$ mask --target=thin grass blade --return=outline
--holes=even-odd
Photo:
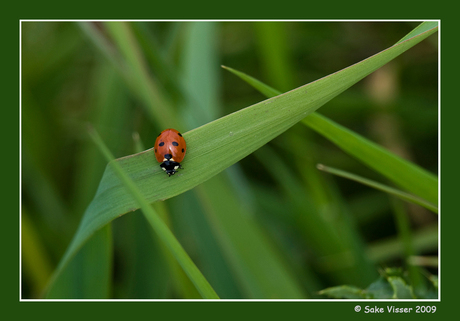
[[[397,197],[401,199],[424,207],[435,213],[439,213],[437,207],[433,204],[422,199],[412,195],[377,182],[364,178],[354,174],[349,173],[345,171],[325,166],[321,164],[318,164],[317,168],[323,171],[342,177],[355,181],[382,191]]]

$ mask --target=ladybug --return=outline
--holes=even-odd
[[[156,139],[154,147],[155,156],[158,162],[161,162],[160,167],[170,176],[175,174],[179,168],[182,168],[180,162],[184,159],[186,151],[186,143],[180,132],[174,129],[166,129],[160,133]]]

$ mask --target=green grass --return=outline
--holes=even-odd
[[[417,28],[396,44],[356,63],[282,94],[251,77],[227,67],[270,98],[253,103],[242,103],[245,94],[238,94],[232,102],[239,110],[224,110],[219,98],[219,44],[218,23],[172,23],[155,25],[109,22],[97,27],[90,23],[81,23],[79,28],[64,29],[82,42],[89,38],[96,45],[89,55],[94,56],[94,68],[82,71],[91,73],[90,82],[78,82],[92,105],[78,121],[64,122],[50,113],[43,118],[56,122],[56,126],[44,127],[44,121],[32,117],[34,99],[38,105],[42,102],[34,91],[23,103],[23,121],[43,130],[38,140],[47,154],[40,154],[31,143],[31,135],[23,135],[28,159],[25,178],[27,196],[34,190],[30,173],[49,172],[49,159],[54,153],[43,143],[56,137],[55,132],[67,127],[73,128],[78,148],[77,157],[66,155],[59,156],[60,161],[73,164],[72,188],[66,193],[56,192],[53,187],[40,191],[48,200],[40,207],[33,197],[27,198],[22,208],[30,212],[73,217],[65,222],[71,226],[61,235],[45,216],[35,215],[44,228],[35,239],[47,245],[54,238],[61,238],[67,247],[56,247],[54,256],[60,260],[47,287],[49,298],[100,298],[123,297],[146,298],[302,298],[317,297],[320,290],[332,285],[351,284],[364,288],[377,278],[377,270],[367,248],[366,236],[361,234],[340,185],[316,171],[316,159],[322,159],[325,152],[301,123],[305,124],[396,185],[415,196],[400,191],[396,193],[436,211],[437,197],[437,178],[426,170],[400,157],[315,111],[376,70],[393,60],[437,31],[437,27],[429,23]],[[284,39],[288,24],[257,24],[254,35],[259,41],[261,54],[273,55],[262,60],[267,67],[276,66],[270,79],[290,88],[294,73]],[[187,143],[187,154],[177,175],[169,177],[163,173],[155,160],[152,149],[141,151],[142,145],[151,146],[157,133],[167,127],[175,127],[183,133]],[[87,138],[85,122],[90,122],[102,136],[93,135],[98,143],[97,148]],[[126,155],[111,162],[102,173],[105,162],[97,149],[104,151],[107,160],[111,154]],[[140,224],[151,227],[141,233],[129,227]],[[412,252],[402,251],[397,256],[416,255]],[[53,140],[65,149],[65,141]],[[229,31],[238,25],[224,24]],[[133,142],[131,132],[139,133]],[[43,185],[50,178],[44,174]],[[80,221],[75,234],[75,220]],[[35,293],[44,290],[40,284]],[[33,83],[33,76],[25,80]],[[58,65],[55,70],[65,69]],[[278,50],[267,50],[279,46]]]
[[[350,173],[333,168],[328,167],[318,163],[318,169],[327,172],[352,180],[356,181],[360,183],[377,189],[406,201],[422,206],[438,214],[438,210],[435,205],[424,200],[407,193],[401,191],[379,183],[354,175]]]

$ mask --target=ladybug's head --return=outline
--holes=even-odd
[[[160,167],[170,176],[175,174],[179,168],[182,168],[180,164],[181,163],[176,162],[172,160],[167,160],[160,164]]]

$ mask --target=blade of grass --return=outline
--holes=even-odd
[[[401,199],[424,207],[435,213],[439,213],[437,207],[433,204],[422,199],[412,195],[377,182],[367,179],[351,173],[330,167],[325,166],[319,163],[316,167],[320,170],[342,177],[355,181],[382,191],[397,197]]]
[[[182,164],[184,168],[178,175],[167,177],[155,161],[153,149],[115,160],[116,166],[107,166],[95,197],[87,209],[79,227],[56,272],[63,268],[82,245],[94,232],[115,218],[139,207],[138,202],[125,189],[114,169],[120,165],[142,193],[144,202],[152,202],[173,197],[188,190],[209,179],[243,158],[285,131],[333,98],[360,80],[432,34],[438,29],[434,28],[391,47],[373,56],[340,71],[289,92],[261,102],[219,119],[183,134],[187,144],[187,156]]]
[[[396,43],[397,44],[409,39],[412,37],[424,32],[425,32],[431,29],[439,27],[438,26],[438,22],[436,21],[425,21],[419,25],[410,32]]]

